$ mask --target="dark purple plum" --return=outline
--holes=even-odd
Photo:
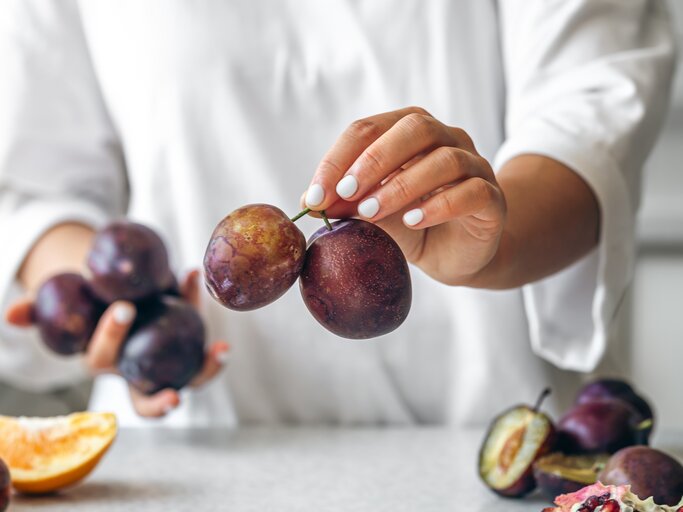
[[[199,372],[204,363],[205,337],[205,329],[201,318],[193,306],[181,299],[170,296],[165,296],[158,299],[152,299],[139,304],[137,315],[129,334],[120,351],[118,363],[119,370],[126,380],[144,394],[151,394],[166,388],[181,389]]]
[[[641,415],[644,420],[649,418],[653,419],[654,415],[650,404],[634,390],[630,384],[620,379],[608,378],[604,378],[590,382],[581,388],[576,397],[576,403],[580,404],[598,400],[616,398],[623,400],[631,404]]]
[[[73,273],[64,273],[53,276],[43,283],[39,289],[33,307],[33,317],[45,345],[55,352],[64,355],[70,355],[84,351],[106,306],[94,297],[86,281],[81,275]]]
[[[386,232],[376,225],[362,220],[349,219],[333,222],[331,231],[325,226],[312,235],[306,254],[306,259],[300,277],[300,291],[306,306],[317,321],[327,329],[337,335],[348,339],[366,339],[389,333],[399,327],[408,315],[411,304],[412,294],[410,274],[406,260],[399,246]]]
[[[628,403],[618,399],[595,401],[575,405],[558,421],[559,448],[566,453],[613,453],[622,448],[628,446],[647,443],[647,430],[650,425],[646,425],[639,413]]]
[[[0,459],[0,512],[4,512],[8,507],[10,502],[11,484],[11,480],[9,470],[6,465],[2,459]]]
[[[674,506],[683,500],[683,466],[674,458],[658,450],[645,446],[634,446],[625,448],[615,453],[609,460],[599,476],[600,481],[606,485],[631,485],[631,491],[643,500],[651,496],[657,504]]]
[[[169,265],[167,250],[162,240],[152,229],[140,224],[124,220],[114,222],[97,232],[87,262],[91,274],[90,283],[94,293],[104,302],[111,303],[117,300],[139,301],[161,293],[173,286],[175,279]]]
[[[232,310],[245,311],[260,308],[276,300],[288,290],[299,276],[304,261],[306,246],[305,237],[284,212],[276,207],[264,204],[253,204],[239,208],[228,215],[217,225],[210,239],[204,258],[205,281],[208,291],[222,305]]]

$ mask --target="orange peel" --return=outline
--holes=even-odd
[[[37,418],[0,416],[0,456],[9,468],[13,486],[18,491],[29,494],[38,494],[49,493],[72,485],[86,477],[95,467],[116,438],[117,424],[115,415],[111,413],[81,412],[65,416]]]

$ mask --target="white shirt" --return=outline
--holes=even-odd
[[[593,371],[605,353],[616,313],[632,273],[634,217],[638,202],[641,169],[661,122],[672,71],[673,44],[662,0],[378,0],[185,2],[178,0],[43,1],[4,0],[0,12],[0,290],[7,302],[19,293],[13,277],[27,251],[42,232],[60,221],[79,220],[97,227],[123,214],[158,230],[167,243],[177,271],[199,266],[212,229],[226,213],[246,203],[269,202],[293,215],[320,157],[352,120],[414,104],[424,107],[442,122],[464,128],[496,169],[518,154],[541,153],[561,161],[579,173],[596,192],[602,213],[600,245],[590,255],[553,277],[507,292],[441,286],[413,267],[413,306],[407,321],[395,333],[370,341],[345,341],[325,331],[306,311],[296,286],[277,302],[252,313],[232,313],[206,297],[203,310],[212,339],[228,339],[234,347],[228,370],[199,392],[183,392],[183,406],[163,421],[174,425],[267,422],[317,422],[350,424],[481,423],[512,403],[531,400],[549,382],[569,395],[576,375],[557,370]],[[0,378],[21,387],[39,390],[83,378],[81,360],[50,355],[32,333],[4,326],[0,334]],[[141,421],[132,413],[125,387],[117,376],[97,380],[92,407],[118,411],[123,425]],[[309,235],[319,223],[305,218],[299,225]]]

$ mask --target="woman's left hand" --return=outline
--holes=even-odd
[[[325,210],[328,216],[338,218],[356,216],[378,224],[396,240],[409,260],[437,280],[453,285],[468,284],[491,262],[498,250],[506,219],[506,200],[489,163],[478,154],[470,137],[462,129],[445,125],[420,108],[412,107],[355,121],[345,130],[319,164],[305,197],[306,206],[316,211]]]

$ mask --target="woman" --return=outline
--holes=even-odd
[[[411,315],[400,329],[376,341],[345,342],[322,330],[306,312],[295,290],[263,310],[240,314],[225,310],[210,300],[200,300],[212,337],[231,341],[231,368],[219,373],[227,343],[213,343],[199,389],[179,395],[169,389],[149,398],[133,394],[133,408],[142,416],[163,416],[182,403],[165,421],[171,424],[228,424],[233,422],[430,423],[470,424],[486,421],[509,402],[531,397],[550,380],[569,382],[576,377],[557,369],[591,371],[600,361],[633,265],[633,220],[639,197],[640,170],[662,121],[672,69],[672,41],[663,2],[590,0],[411,1],[257,2],[45,2],[25,0],[3,4],[1,56],[5,71],[0,93],[0,211],[3,254],[0,286],[10,303],[7,318],[17,326],[27,326],[30,295],[49,274],[66,269],[80,269],[94,229],[123,214],[159,230],[168,244],[177,270],[198,267],[213,226],[228,212],[246,203],[267,202],[296,214],[303,188],[307,206],[338,216],[359,215],[386,228],[413,264],[414,297]],[[83,361],[90,373],[110,372],[120,343],[135,312],[130,304],[118,303],[105,314],[86,357],[66,360],[48,355],[25,329],[3,329],[2,377],[20,387],[46,388],[83,378]],[[124,424],[138,422],[120,378],[107,374],[97,378],[92,407],[117,410]],[[187,295],[197,299],[197,273],[191,273],[184,286]],[[316,224],[309,220],[300,226],[309,234]]]

